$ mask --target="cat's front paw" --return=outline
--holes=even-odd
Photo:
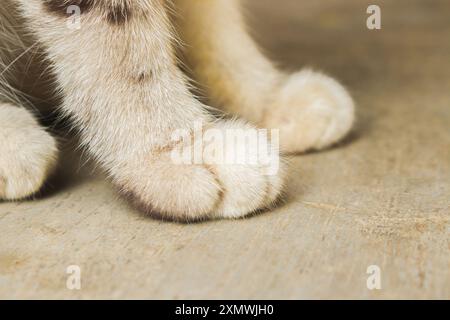
[[[0,113],[0,200],[19,200],[30,196],[37,192],[41,188],[48,176],[56,166],[58,153],[56,140],[40,126],[30,113],[24,109],[3,104]]]
[[[283,187],[283,179],[284,164],[280,159],[276,148],[271,149],[267,137],[252,135],[258,131],[249,125],[234,121],[221,121],[204,128],[199,136],[194,133],[188,139],[191,143],[176,143],[153,153],[151,157],[126,173],[118,182],[121,189],[142,210],[158,217],[173,220],[190,221],[219,218],[239,218],[272,206],[279,197]]]
[[[354,122],[354,102],[344,87],[333,79],[320,73],[305,70],[289,76],[275,94],[275,103],[266,113],[262,126],[280,129],[280,141],[282,150],[291,153],[323,149],[337,142],[347,135],[351,129]]]

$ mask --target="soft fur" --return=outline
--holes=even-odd
[[[121,191],[144,210],[166,218],[189,220],[226,217],[231,218],[241,217],[273,205],[282,192],[285,170],[283,162],[277,175],[267,175],[263,164],[176,164],[169,158],[174,146],[171,137],[176,129],[192,132],[194,123],[200,121],[209,128],[218,130],[254,128],[253,125],[277,129],[281,132],[280,144],[284,152],[296,152],[327,147],[342,138],[352,128],[354,108],[352,100],[344,88],[331,78],[308,70],[289,75],[277,70],[261,53],[246,31],[238,0],[3,0],[6,4],[0,8],[1,37],[0,61],[3,65],[0,80],[0,137],[0,198],[10,200],[29,196],[38,190],[56,163],[55,140],[22,108],[30,103],[38,107],[38,102],[24,93],[27,86],[19,86],[17,79],[23,57],[36,60],[28,48],[37,46],[45,51],[37,78],[30,73],[26,83],[37,83],[48,73],[56,76],[55,87],[63,99],[60,108],[63,115],[69,116],[80,133],[81,143],[108,174]],[[212,105],[249,121],[216,119],[208,112],[210,108],[197,100],[192,94],[186,77],[178,66],[177,48],[182,48],[182,57],[206,92]],[[68,28],[66,10],[68,5],[77,5],[82,9],[81,29]],[[244,149],[257,154],[259,149],[246,144]],[[225,144],[224,153],[240,152]],[[47,71],[45,61],[50,61],[53,72]],[[14,58],[23,52],[21,60]]]

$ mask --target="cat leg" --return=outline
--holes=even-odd
[[[30,196],[39,191],[47,178],[56,166],[57,160],[57,148],[55,139],[39,125],[30,112],[25,109],[6,103],[0,103],[0,200],[18,200]]]
[[[278,197],[282,188],[282,169],[267,174],[266,166],[259,162],[255,164],[232,164],[210,161],[179,161],[177,155],[189,149],[185,141],[194,141],[197,147],[204,140],[203,131],[209,128],[221,133],[228,131],[240,132],[253,128],[239,121],[215,121],[202,104],[195,99],[188,89],[187,81],[177,66],[173,48],[173,34],[164,1],[156,0],[135,1],[121,0],[76,1],[81,13],[79,28],[71,27],[72,17],[66,17],[69,1],[22,0],[22,9],[31,26],[46,49],[53,64],[64,98],[62,110],[71,117],[80,133],[82,144],[108,173],[114,184],[136,204],[146,212],[166,218],[180,220],[192,220],[223,217],[231,218],[244,216],[271,205]],[[221,146],[224,154],[242,153],[242,148],[234,148],[231,143],[226,142]],[[258,149],[241,141],[240,146],[245,145],[252,155],[258,155]],[[206,158],[211,157],[209,145],[199,147]],[[189,137],[182,141],[178,138],[180,131]],[[265,146],[269,144],[268,139],[262,139]],[[203,129],[198,129],[197,123],[201,123]]]
[[[213,105],[219,106],[228,112],[242,116],[260,126],[280,129],[282,150],[289,152],[299,152],[311,149],[322,149],[342,139],[350,130],[354,121],[354,105],[352,99],[344,88],[336,81],[322,74],[307,70],[292,74],[285,74],[277,70],[270,61],[263,56],[255,43],[247,33],[238,0],[217,0],[213,1],[195,0],[174,0],[175,11],[174,18],[184,44],[184,55],[195,78],[203,88]]]

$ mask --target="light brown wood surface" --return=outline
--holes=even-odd
[[[450,243],[449,239],[450,187],[450,2],[446,0],[418,0],[376,1],[382,7],[382,30],[372,32],[366,28],[366,9],[371,2],[364,0],[325,0],[317,1],[283,0],[248,0],[251,27],[265,50],[286,69],[294,69],[307,65],[321,69],[342,80],[352,92],[358,104],[358,125],[351,137],[338,147],[322,152],[293,158],[287,199],[281,208],[245,220],[212,222],[186,225],[153,220],[139,214],[118,197],[111,185],[99,174],[92,174],[89,165],[78,170],[82,163],[68,153],[50,192],[35,201],[16,203],[0,203],[0,298],[108,298],[209,299],[396,298],[450,298]],[[66,289],[66,267],[79,264],[82,272],[82,289],[73,291]],[[382,290],[368,290],[366,269],[371,265],[379,265],[381,273]]]

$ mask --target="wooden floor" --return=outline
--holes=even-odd
[[[50,192],[33,202],[0,203],[0,298],[153,298],[166,299],[217,298],[238,299],[367,298],[450,298],[450,2],[446,0],[423,1],[417,0],[377,1],[382,7],[382,30],[372,32],[366,28],[366,10],[371,0],[332,0],[310,1],[288,0],[247,0],[255,35],[267,52],[285,68],[294,69],[307,65],[321,69],[342,80],[352,92],[358,104],[358,125],[352,136],[339,147],[323,152],[293,158],[287,203],[274,211],[241,221],[223,221],[186,225],[162,222],[143,217],[118,198],[111,185],[98,174],[92,175],[88,165],[78,170],[82,163],[67,155],[65,163]],[[66,288],[68,265],[80,265],[82,289],[72,291]],[[367,289],[367,268],[372,265],[379,266],[381,290]]]

